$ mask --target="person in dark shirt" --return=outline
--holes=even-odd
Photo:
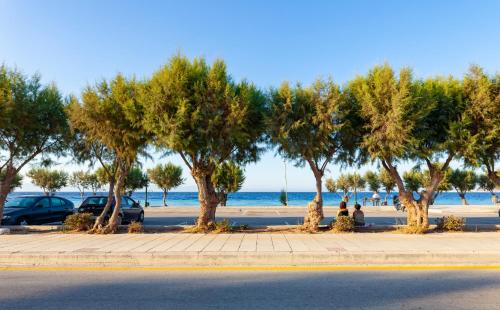
[[[364,226],[365,224],[364,215],[363,211],[359,210],[361,209],[361,205],[359,204],[355,204],[355,210],[353,213],[353,219],[356,227],[357,226]]]
[[[349,212],[347,208],[347,205],[345,201],[341,201],[339,207],[339,209],[337,213],[337,217],[342,216],[349,216]]]

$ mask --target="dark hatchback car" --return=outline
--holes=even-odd
[[[20,225],[43,224],[57,222],[63,222],[66,218],[73,213],[74,204],[70,201],[64,198],[55,196],[44,196],[22,196],[10,198],[6,202],[3,217],[1,221],[2,225]]]
[[[119,223],[126,224],[134,221],[143,223],[144,219],[144,212],[142,208],[139,203],[135,201],[131,198],[126,196],[122,196],[122,202],[120,208],[120,218]],[[87,197],[82,203],[78,209],[78,213],[91,213],[96,217],[100,215],[104,208],[106,204],[107,200],[107,196],[94,196],[90,197]],[[108,219],[111,214],[114,206],[114,200],[113,200],[111,209],[108,215]]]

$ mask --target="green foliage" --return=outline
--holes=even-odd
[[[168,191],[173,188],[177,187],[184,183],[185,180],[182,177],[182,168],[171,163],[168,163],[164,165],[160,164],[151,169],[149,169],[147,173],[150,180],[161,188],[163,192],[163,205],[165,206],[167,205],[166,198]]]
[[[295,160],[297,166],[301,166],[306,162],[314,169],[323,171],[325,166],[336,155],[340,157],[340,153],[352,154],[354,149],[345,147],[348,145],[352,147],[352,143],[343,145],[343,129],[353,125],[347,117],[349,107],[343,101],[342,94],[339,87],[331,81],[325,81],[317,80],[312,86],[305,88],[300,85],[292,87],[285,81],[279,89],[271,91],[271,101],[270,114],[267,120],[269,135],[273,144],[277,146],[278,153],[287,159]]]
[[[225,162],[217,166],[212,176],[212,182],[215,189],[220,197],[221,205],[226,206],[227,195],[230,193],[240,191],[245,179],[244,172],[239,166],[232,162]]]
[[[44,168],[34,168],[27,172],[27,176],[32,179],[33,184],[39,186],[47,195],[55,192],[63,187],[67,185],[68,179],[68,174],[63,171],[51,170]]]
[[[405,181],[405,186],[407,190],[411,190],[413,192],[417,192],[418,194],[419,190],[423,187],[423,176],[421,172],[415,169],[414,169],[404,172],[403,177],[404,183]]]
[[[18,71],[10,69],[4,65],[0,65],[0,141],[0,150],[6,153],[3,158],[18,170],[37,155],[53,153],[57,155],[64,153],[68,137],[69,127],[62,97],[55,85],[42,86],[39,74],[28,78]]]
[[[366,184],[366,180],[358,173],[351,173],[353,174],[348,174],[347,176],[349,187],[355,191],[361,190],[364,189],[364,188]]]
[[[288,204],[287,198],[287,194],[283,188],[280,192],[280,198],[279,196],[280,201],[283,206],[287,206]]]
[[[473,170],[468,170],[454,169],[451,173],[449,179],[450,184],[452,185],[459,194],[464,194],[470,191],[474,190],[477,184],[477,177]]]
[[[147,186],[148,186],[149,180],[147,174],[143,173],[142,169],[139,167],[135,166],[131,168],[130,168],[124,182],[123,189],[124,192],[128,193],[128,195],[132,195],[132,194],[135,190],[143,188]]]
[[[233,231],[233,227],[232,227],[229,219],[225,219],[221,221],[215,223],[215,227],[214,232],[217,233],[224,233],[231,232]]]
[[[101,182],[96,173],[87,173],[86,180],[86,181],[88,187],[94,195],[100,188],[102,188],[105,183]]]
[[[341,174],[338,178],[335,183],[337,189],[342,191],[343,192],[343,196],[348,196],[351,186],[350,180],[349,179],[349,175],[347,175]]]
[[[94,221],[91,213],[77,213],[75,214],[69,215],[65,220],[63,224],[63,226],[65,230],[81,232],[82,231],[87,231],[91,229],[93,225]]]
[[[109,166],[107,167],[100,167],[97,169],[95,173],[96,177],[97,178],[99,183],[104,184],[108,184],[109,182],[109,176],[108,172],[113,170],[114,167],[109,167]],[[107,168],[109,169],[106,169]]]
[[[491,192],[489,193],[494,194],[495,188],[495,184],[487,175],[483,174],[480,174],[477,180],[478,187],[483,190],[486,191]]]
[[[330,226],[331,226],[333,232],[350,232],[354,231],[355,226],[354,223],[354,219],[348,216],[339,216],[333,221],[332,222]]]
[[[81,104],[75,100],[71,102],[68,110],[73,128],[85,134],[88,140],[92,142],[97,142],[105,146],[123,161],[130,165],[135,161],[139,151],[143,149],[148,140],[148,136],[143,129],[142,124],[143,114],[143,108],[141,92],[141,85],[134,79],[127,79],[119,73],[114,79],[108,82],[103,81],[92,87],[87,87],[82,93],[82,102]]]
[[[436,223],[437,225],[436,230],[443,231],[463,231],[465,224],[465,219],[461,217],[459,217],[452,215],[448,215],[450,216],[446,216],[436,219]]]
[[[475,166],[484,166],[491,180],[495,183],[497,187],[500,187],[500,174],[495,168],[495,164],[500,158],[500,118],[497,116],[500,115],[500,75],[492,76],[488,76],[483,69],[477,66],[471,66],[468,73],[464,79],[463,84],[467,109],[462,120],[463,128],[460,142],[467,148],[462,152],[468,164]]]
[[[333,178],[330,177],[325,180],[325,186],[329,192],[336,193],[337,191],[336,183],[335,182]]]
[[[409,69],[402,69],[397,77],[392,68],[387,64],[381,66],[377,66],[370,70],[366,76],[360,76],[349,83],[349,89],[360,104],[365,126],[369,133],[364,135],[363,142],[364,147],[372,158],[393,159],[405,158],[407,155],[407,146],[415,143],[411,133],[418,119],[419,114],[415,110],[412,99],[412,76]]]
[[[381,169],[379,175],[379,180],[380,178],[381,185],[387,193],[386,198],[387,200],[387,195],[396,187],[396,183],[392,177],[387,171],[386,169]]]
[[[364,178],[366,181],[366,182],[368,185],[369,190],[374,192],[378,192],[381,186],[381,181],[378,174],[372,171],[367,171],[364,176]]]
[[[240,163],[255,161],[262,150],[260,144],[264,130],[265,97],[255,86],[246,82],[235,84],[227,73],[225,63],[220,60],[215,61],[211,66],[207,65],[204,59],[195,59],[191,62],[185,57],[178,55],[172,58],[169,63],[156,72],[148,85],[148,98],[146,108],[145,126],[156,135],[154,142],[156,146],[167,148],[180,154],[189,166],[203,171],[211,175],[215,168],[215,164],[230,160]]]
[[[154,183],[160,188],[164,190],[168,191],[173,188],[175,188],[183,184],[185,180],[182,177],[182,167],[178,166],[171,163],[168,163],[164,165],[160,164],[151,169],[148,169],[147,173],[150,180]]]
[[[83,196],[85,189],[89,188],[88,178],[89,174],[87,172],[81,171],[74,171],[69,178],[68,183],[69,181],[69,185],[77,188],[81,194]]]

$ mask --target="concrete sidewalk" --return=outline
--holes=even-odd
[[[409,235],[392,233],[324,234],[245,233],[225,234],[198,234],[176,233],[96,235],[80,234],[46,234],[0,235],[0,266],[56,266],[137,267],[158,266],[163,267],[188,266],[310,266],[345,265],[500,265],[500,233],[490,232],[481,233],[437,233],[422,235]]]

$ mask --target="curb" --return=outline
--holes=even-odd
[[[67,253],[48,252],[44,253],[18,253],[0,254],[0,267],[59,267],[64,266],[79,267],[191,267],[236,266],[336,266],[359,265],[388,265],[397,266],[410,265],[414,266],[419,265],[498,265],[500,258],[500,252],[438,252],[413,253],[403,252],[369,252],[347,253],[334,251],[330,252],[294,252],[272,253],[212,252],[146,253],[131,254],[127,253],[99,253],[101,254],[75,252]]]

